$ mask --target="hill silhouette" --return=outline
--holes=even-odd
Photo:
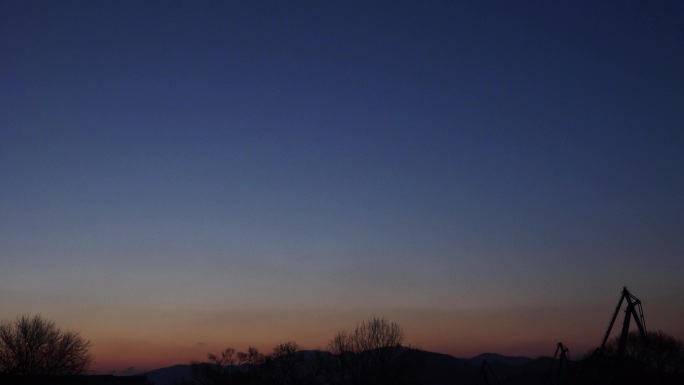
[[[479,355],[465,360],[463,360],[472,365],[481,365],[483,361],[487,361],[490,365],[495,363],[499,363],[503,364],[507,366],[521,366],[529,363],[534,360],[528,357],[520,356],[506,356],[495,353],[483,353]]]
[[[461,359],[450,355],[410,348],[400,348],[400,357],[402,361],[410,365],[410,369],[402,373],[402,380],[404,384],[429,385],[476,384],[483,362],[486,362],[500,381],[501,385],[524,385],[549,383],[549,370],[553,361],[552,357],[543,356],[534,359],[522,356],[507,356],[494,353],[484,353],[471,358]],[[157,369],[144,373],[149,381],[155,385],[179,385],[192,383],[192,364],[182,364]],[[684,375],[680,373],[643,374],[633,373],[628,375],[622,375],[618,382],[625,385],[634,384],[671,385],[684,383]],[[314,361],[322,356],[328,359],[335,357],[328,352],[312,350],[294,352],[298,358],[309,362],[312,366]],[[573,366],[582,366],[582,361],[572,361]],[[576,379],[575,383],[582,384],[582,379]]]
[[[412,369],[405,374],[405,378],[410,384],[425,385],[464,383],[475,383],[482,361],[487,360],[500,378],[508,383],[514,384],[518,382],[509,382],[519,378],[530,378],[541,379],[550,366],[551,357],[541,357],[536,359],[518,356],[514,357],[501,355],[494,353],[486,353],[467,359],[456,358],[450,355],[416,349],[403,348],[401,354],[404,361],[412,363]],[[145,373],[148,379],[156,385],[172,385],[192,380],[192,365],[177,365],[156,369]],[[312,360],[316,354],[330,355],[330,352],[312,351],[301,351],[296,353],[302,358]]]

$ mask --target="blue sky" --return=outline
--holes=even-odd
[[[118,347],[140,346],[141,355],[170,350],[164,361],[199,359],[210,349],[250,343],[266,347],[291,338],[306,347],[324,346],[335,332],[376,314],[391,317],[405,327],[408,340],[425,348],[462,356],[487,351],[533,355],[551,351],[560,337],[573,338],[579,351],[598,343],[624,284],[643,300],[653,325],[682,338],[684,194],[684,10],[678,2],[514,2],[206,2],[71,1],[67,2],[0,2],[0,294],[3,320],[25,313],[41,313],[90,337],[102,369],[160,364],[135,356],[114,360]]]

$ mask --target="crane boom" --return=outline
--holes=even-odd
[[[561,342],[559,342],[552,360],[547,376],[547,384],[559,384],[563,383],[564,376],[566,376],[569,369],[569,349]]]
[[[643,339],[646,340],[647,336],[643,311],[640,300],[629,292],[626,287],[624,287],[619,301],[611,320],[599,350],[599,354],[603,354],[609,337],[619,311],[622,306],[623,302],[627,302],[627,307],[625,311],[625,315],[622,327],[621,336],[619,342],[617,357],[621,359],[624,355],[631,319],[634,318],[636,324],[640,334]]]

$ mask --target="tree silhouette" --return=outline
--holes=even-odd
[[[208,353],[208,359],[213,363],[220,369],[226,365],[231,366],[235,364],[236,357],[235,356],[235,350],[229,347],[222,351],[219,356],[212,353]]]
[[[679,340],[662,331],[646,333],[646,339],[642,338],[635,330],[628,334],[625,344],[625,363],[629,371],[667,373],[678,373],[684,371],[684,344]],[[606,347],[606,356],[610,359],[616,356],[619,346],[619,336],[609,341]]]
[[[268,360],[271,374],[271,377],[275,383],[285,385],[294,385],[301,382],[299,378],[302,370],[300,367],[301,365],[301,357],[297,355],[298,347],[296,343],[291,341],[288,341],[275,346],[271,355]]]
[[[61,331],[54,323],[39,316],[30,317],[25,315],[17,318],[12,322],[3,322],[0,326],[0,372],[5,374],[18,375],[71,375],[84,373],[90,366],[92,359],[89,353],[90,342],[81,338],[78,333]]]
[[[395,322],[391,322],[383,318],[376,317],[356,326],[353,332],[340,331],[329,343],[329,347],[332,353],[338,357],[342,371],[343,381],[355,384],[387,384],[393,381],[394,363],[398,355],[398,351],[403,340],[403,329]]]
[[[237,355],[235,349],[230,347],[218,354],[209,353],[207,356],[209,362],[191,362],[191,374],[194,384],[205,385],[234,384],[260,384],[265,383],[264,376],[262,372],[268,357],[261,353],[257,348],[250,346],[246,352],[238,352]]]

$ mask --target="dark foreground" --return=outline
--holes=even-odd
[[[65,376],[18,376],[2,375],[0,378],[0,385],[154,385],[144,375],[134,376],[93,375]]]

